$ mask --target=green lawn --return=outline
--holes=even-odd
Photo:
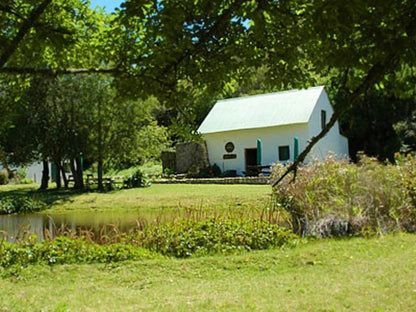
[[[416,235],[397,235],[371,239],[323,240],[309,243],[293,249],[260,251],[229,256],[215,256],[187,259],[162,259],[120,263],[113,265],[89,265],[31,266],[24,268],[16,277],[5,271],[0,279],[0,311],[413,311],[416,304]]]
[[[187,259],[165,258],[132,262],[122,262],[110,265],[97,264],[83,265],[57,265],[52,267],[37,265],[21,268],[0,269],[0,311],[220,311],[412,311],[416,305],[416,236],[408,234],[369,239],[355,238],[340,240],[325,240],[310,242],[292,249],[259,251],[226,256],[222,255]],[[197,211],[231,211],[235,213],[261,210],[270,204],[270,187],[259,185],[154,185],[148,188],[118,191],[107,193],[79,193],[60,191],[34,192],[36,186],[26,186],[0,187],[0,193],[36,196],[48,201],[51,206],[49,213],[69,212],[110,211],[119,214],[124,210],[148,210],[166,208],[174,211],[178,206]]]
[[[270,199],[271,187],[267,185],[208,185],[186,184],[155,184],[149,187],[115,191],[106,193],[90,192],[79,193],[67,191],[61,191],[51,190],[44,192],[36,192],[37,185],[13,186],[0,186],[0,194],[14,194],[35,196],[48,202],[51,206],[48,212],[56,212],[70,210],[86,210],[133,209],[174,208],[180,207],[185,208],[195,208],[224,209],[237,207],[244,208],[263,208],[270,203]]]

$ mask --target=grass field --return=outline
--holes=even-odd
[[[87,265],[31,266],[22,269],[17,276],[4,271],[0,280],[0,311],[413,311],[416,304],[416,256],[415,235],[398,235],[369,239],[322,240],[301,245],[293,249],[260,251],[235,255],[205,257],[181,260],[172,258],[119,263],[115,265]]]
[[[237,207],[244,208],[263,208],[270,203],[270,199],[271,187],[266,185],[207,185],[185,184],[155,184],[149,187],[115,191],[106,193],[90,192],[77,193],[63,190],[61,191],[51,190],[44,192],[36,192],[38,185],[8,186],[0,186],[0,194],[12,194],[34,196],[44,200],[50,205],[50,209],[46,212],[56,212],[70,210],[86,210],[133,209],[174,208],[180,207],[193,208],[225,209]]]
[[[35,265],[24,267],[0,268],[0,311],[328,311],[413,311],[416,304],[416,236],[400,234],[368,239],[357,238],[311,241],[291,249],[248,252],[228,256],[220,255],[186,259],[165,258],[110,264],[60,265],[51,266]],[[107,193],[76,193],[64,191],[35,192],[36,186],[0,186],[0,194],[37,196],[47,201],[50,205],[49,213],[109,211],[119,214],[124,210],[141,210],[164,209],[175,210],[178,206],[201,211],[259,211],[270,205],[270,187],[254,185],[154,185],[148,188],[124,190]]]

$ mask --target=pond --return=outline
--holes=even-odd
[[[127,233],[134,230],[141,229],[145,226],[151,224],[161,224],[179,219],[189,219],[200,220],[215,216],[248,217],[257,218],[263,215],[262,211],[248,207],[231,208],[223,210],[218,210],[214,208],[181,208],[164,207],[162,208],[102,210],[97,211],[93,210],[83,211],[68,211],[48,214],[44,213],[24,214],[0,215],[0,238],[4,237],[8,242],[14,242],[18,237],[26,236],[30,233],[36,234],[39,240],[41,241],[48,237],[52,238],[61,235],[68,235],[72,234],[83,235],[89,235],[94,241],[101,241],[102,235],[110,236],[119,233]]]
[[[55,214],[44,214],[40,213],[32,214],[24,214],[4,215],[0,216],[0,237],[5,237],[7,241],[14,242],[19,237],[28,233],[32,233],[37,235],[39,240],[43,240],[48,236],[54,237],[65,232],[79,233],[87,231],[98,239],[100,235],[107,234],[112,231],[122,232],[126,233],[135,229],[141,228],[146,225],[152,223],[162,223],[174,219],[172,210],[168,211],[165,209],[155,209],[150,211],[139,212],[136,210],[119,212],[121,211],[79,212],[75,213],[71,212]]]

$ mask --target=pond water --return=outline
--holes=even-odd
[[[165,211],[163,209],[138,213],[137,211],[117,212],[82,212],[72,213],[72,212],[56,214],[26,214],[4,215],[0,216],[0,237],[5,237],[7,241],[13,242],[18,237],[28,233],[32,233],[37,235],[39,240],[44,240],[46,235],[53,237],[60,233],[67,232],[79,233],[86,230],[94,234],[95,238],[110,231],[127,232],[140,228],[150,223],[159,223],[166,222],[173,219],[172,215],[172,211]]]
[[[220,215],[254,217],[261,217],[261,211],[244,207],[235,208],[223,211],[221,210],[202,208],[165,208],[121,210],[104,210],[96,211],[92,210],[75,212],[71,211],[48,214],[44,213],[28,214],[0,215],[0,240],[3,236],[8,242],[13,242],[20,237],[26,236],[30,233],[36,234],[39,240],[43,240],[48,237],[54,237],[60,235],[76,234],[77,235],[89,235],[93,240],[100,241],[103,235],[110,237],[119,233],[127,233],[134,230],[141,229],[145,226],[151,224],[161,224],[179,219],[192,219],[199,220]]]

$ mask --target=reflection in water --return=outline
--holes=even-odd
[[[109,237],[114,234],[127,233],[136,229],[140,229],[149,224],[160,224],[181,219],[189,219],[200,220],[219,215],[237,217],[251,217],[255,218],[262,217],[262,210],[256,210],[248,207],[247,210],[243,207],[235,208],[224,211],[199,207],[195,208],[166,208],[162,207],[148,210],[127,210],[103,211],[65,212],[51,215],[43,214],[0,215],[0,238],[5,235],[1,233],[7,232],[6,239],[12,242],[29,232],[37,235],[39,240],[43,240],[48,237],[54,237],[57,235],[68,234],[89,235],[89,237],[100,242],[103,235]]]
[[[71,213],[55,215],[38,214],[6,215],[0,216],[0,237],[4,237],[6,232],[6,240],[12,242],[16,241],[16,239],[30,233],[36,234],[41,241],[45,239],[45,235],[53,237],[58,233],[66,232],[79,233],[86,230],[93,234],[98,240],[100,235],[105,234],[112,230],[116,230],[125,233],[152,222],[159,223],[163,221],[166,222],[166,217],[162,220],[162,210],[144,215],[140,215],[136,212],[121,213],[111,212],[101,212]]]
[[[24,215],[8,215],[0,217],[0,231],[7,233],[7,241],[15,241],[17,237],[23,235],[27,230],[38,235],[40,240],[44,240],[44,228],[50,228],[51,220],[48,220],[47,216],[42,215],[30,214]],[[4,237],[4,233],[1,233],[0,235]]]

